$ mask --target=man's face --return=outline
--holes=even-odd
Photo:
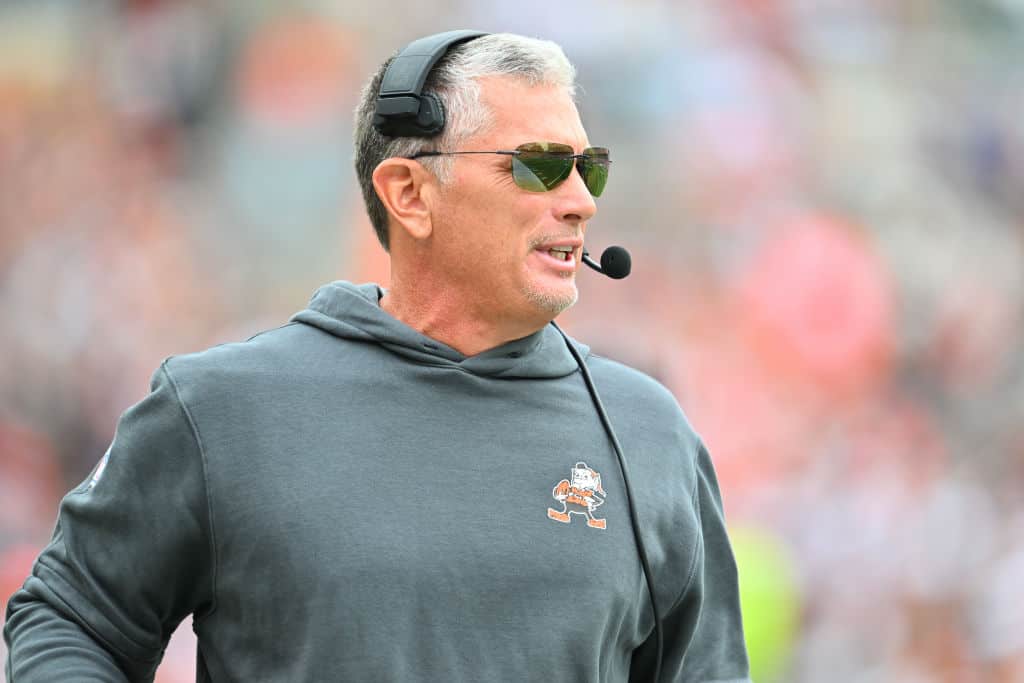
[[[586,221],[596,213],[596,205],[577,171],[550,192],[535,193],[517,187],[510,172],[512,157],[504,155],[463,155],[455,157],[452,182],[440,190],[440,201],[434,211],[434,236],[447,281],[463,300],[466,311],[486,320],[500,318],[541,326],[577,301],[575,273],[579,266]],[[457,151],[513,150],[523,143],[544,141],[570,144],[578,154],[589,144],[574,103],[562,89],[549,86],[531,86],[510,77],[481,78],[482,98],[493,114],[493,125],[486,131],[466,140]],[[571,257],[565,261],[548,252],[552,247],[571,247]]]

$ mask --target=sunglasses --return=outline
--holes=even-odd
[[[592,196],[599,197],[605,188],[610,162],[609,149],[601,147],[590,147],[575,155],[573,148],[567,144],[548,142],[532,142],[520,145],[514,150],[443,152],[420,152],[408,158],[413,159],[424,157],[479,154],[495,154],[512,156],[512,175],[517,186],[531,192],[545,192],[553,189],[567,179],[575,166]]]

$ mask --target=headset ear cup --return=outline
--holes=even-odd
[[[444,106],[439,97],[431,93],[426,93],[420,96],[420,106],[416,120],[416,127],[421,131],[423,136],[432,136],[438,134],[443,130],[446,119]]]
[[[441,132],[445,123],[445,110],[438,97],[422,92],[432,68],[451,47],[489,34],[483,32],[468,30],[458,30],[431,35],[414,41],[408,45],[392,59],[386,68],[379,87],[373,123],[374,128],[384,137],[431,137]]]

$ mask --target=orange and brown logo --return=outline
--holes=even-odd
[[[571,522],[571,515],[575,513],[586,517],[588,526],[597,529],[606,529],[606,519],[596,519],[593,511],[605,502],[606,495],[601,483],[601,475],[583,462],[577,462],[571,470],[571,479],[563,479],[556,484],[552,492],[553,498],[561,504],[562,509],[558,510],[549,507],[547,513],[549,518],[567,524]]]

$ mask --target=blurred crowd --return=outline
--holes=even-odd
[[[1015,0],[575,0],[306,1],[7,0],[0,10],[0,602],[17,590],[50,534],[60,496],[88,475],[110,442],[119,414],[148,391],[148,379],[163,357],[249,336],[287,320],[323,281],[388,281],[387,262],[366,220],[351,166],[351,113],[364,78],[390,53],[416,36],[457,27],[524,33],[559,41],[580,72],[580,109],[592,142],[612,148],[612,177],[588,231],[590,251],[621,243],[633,253],[634,274],[620,283],[580,272],[581,303],[562,317],[569,331],[601,353],[642,368],[672,389],[715,456],[738,559],[755,680],[766,682],[955,683],[1024,681],[1024,359],[1017,352],[1024,338],[1024,4]],[[194,677],[194,637],[185,623],[173,637],[157,683],[182,683]]]

